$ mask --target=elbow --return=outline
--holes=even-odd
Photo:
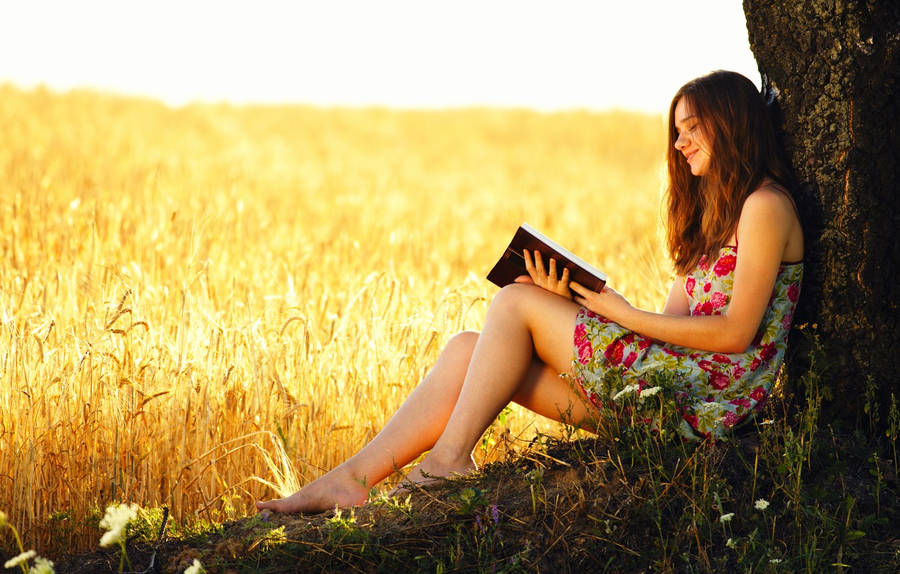
[[[726,353],[743,353],[749,348],[752,343],[756,333],[748,333],[734,332],[731,336],[723,338],[721,342],[722,347],[719,351]]]
[[[728,354],[737,354],[745,352],[749,345],[750,344],[736,343],[732,343],[723,346],[719,351]]]
[[[746,320],[742,317],[736,316],[731,316],[727,313],[722,315],[722,323],[718,325],[720,335],[718,352],[722,352],[730,354],[744,353],[753,343],[756,338],[759,331],[760,321],[752,320]]]

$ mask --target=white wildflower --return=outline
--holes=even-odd
[[[777,558],[774,558],[769,560],[769,562],[773,564],[778,564],[782,562],[782,560]]]
[[[623,388],[611,398],[615,401],[619,399],[619,398],[628,393],[638,390],[638,385],[634,384],[629,384]]]
[[[194,559],[192,565],[185,569],[184,574],[200,574],[206,572],[201,563],[198,559]]]
[[[724,523],[725,522],[730,522],[734,515],[734,513],[727,513],[720,516],[719,520]]]
[[[14,568],[28,561],[32,558],[37,554],[35,550],[30,550],[20,554],[5,562],[4,568]]]
[[[765,511],[769,506],[769,502],[764,499],[759,499],[755,501],[755,508],[758,510]]]
[[[726,547],[733,549],[737,548],[736,547],[736,541],[732,538],[728,538],[727,542],[726,543]]]
[[[54,574],[54,563],[46,558],[40,557],[35,558],[35,563],[29,570],[29,574]]]
[[[640,391],[639,397],[643,399],[643,398],[655,395],[661,390],[661,386],[655,386],[653,387],[647,388]]]
[[[107,507],[105,515],[99,526],[108,530],[102,537],[100,543],[101,547],[107,547],[120,541],[124,531],[129,522],[137,516],[138,505],[134,504],[118,504]]]

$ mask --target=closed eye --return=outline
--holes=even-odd
[[[699,126],[699,124],[695,123],[688,127],[686,131],[690,134],[695,132]],[[676,128],[676,134],[679,136],[682,132],[681,128]]]
[[[690,133],[694,132],[699,126],[699,118],[693,114],[689,114],[684,117],[676,119],[675,123],[676,134],[681,134],[684,126],[686,126],[687,131]]]

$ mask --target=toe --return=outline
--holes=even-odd
[[[276,510],[277,512],[278,506],[278,500],[271,500],[267,501],[256,501],[256,508],[261,511],[264,510]]]

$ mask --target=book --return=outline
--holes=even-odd
[[[525,264],[524,250],[537,251],[541,253],[545,269],[549,272],[549,258],[556,259],[557,274],[560,278],[564,268],[569,268],[569,280],[597,292],[601,291],[607,280],[607,275],[593,266],[587,263],[527,223],[523,223],[516,231],[509,245],[487,276],[487,279],[499,287],[503,287],[514,282],[517,277],[528,274]]]

